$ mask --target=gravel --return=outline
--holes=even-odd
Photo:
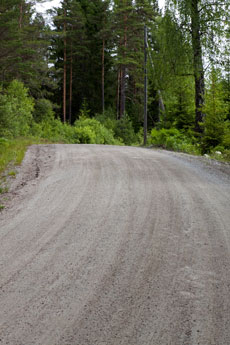
[[[230,166],[217,164],[205,159],[163,151],[129,147],[90,145],[38,145],[29,148],[20,170],[9,191],[6,207],[0,214],[0,344],[19,345],[202,345],[230,345]]]

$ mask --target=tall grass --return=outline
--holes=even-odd
[[[37,144],[40,142],[36,139],[32,138],[20,138],[9,140],[8,139],[0,138],[0,175],[6,170],[7,166],[11,163],[14,165],[20,165],[24,157],[27,147],[33,144]]]

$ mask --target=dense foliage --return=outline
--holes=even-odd
[[[224,156],[229,156],[230,144],[230,32],[228,12],[230,6],[227,0],[216,3],[210,0],[167,0],[164,15],[159,9],[157,0],[122,0],[117,1],[101,0],[62,0],[59,8],[54,8],[49,14],[52,21],[52,26],[47,25],[44,18],[35,11],[37,1],[27,0],[2,0],[0,6],[0,137],[4,146],[8,140],[20,137],[31,137],[45,139],[53,142],[109,144],[118,145],[142,145],[144,96],[144,78],[143,73],[144,53],[143,32],[145,24],[148,29],[148,143],[163,148],[198,154],[220,152]]]

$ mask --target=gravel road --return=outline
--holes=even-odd
[[[222,172],[219,166],[194,158],[162,151],[130,147],[82,145],[47,145],[31,147],[28,151],[20,171],[11,188],[7,207],[0,215],[0,345],[193,345],[230,345],[230,188],[229,165]]]

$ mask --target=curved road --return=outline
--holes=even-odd
[[[0,214],[0,345],[200,345],[230,345],[230,189],[229,176],[195,158],[187,158],[182,155],[140,148],[85,145],[48,145],[30,147],[17,181],[25,174],[27,180],[21,183],[24,187],[17,190],[11,206]]]

